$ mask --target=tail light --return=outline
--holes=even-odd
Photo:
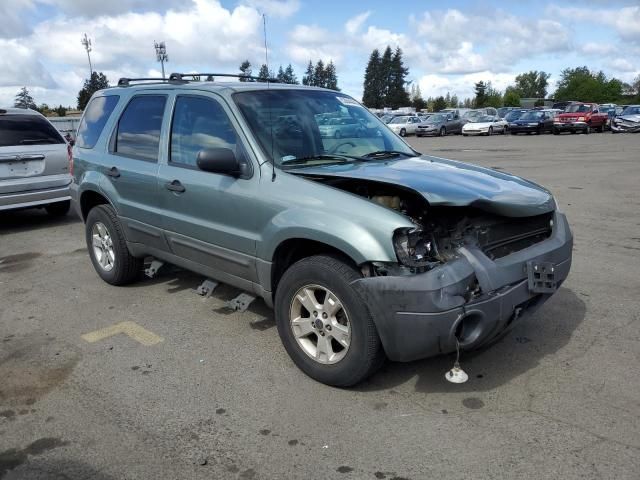
[[[69,172],[73,177],[73,159],[72,148],[71,144],[67,144],[68,164],[68,168]]]

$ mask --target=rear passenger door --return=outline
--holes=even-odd
[[[257,236],[255,219],[252,213],[255,209],[258,175],[252,173],[252,165],[234,119],[223,100],[213,93],[190,93],[178,94],[175,99],[169,136],[168,161],[159,167],[159,187],[164,215],[164,229],[172,254],[212,269],[219,273],[218,279],[242,288],[251,288],[249,282],[256,281],[255,257]],[[196,163],[198,153],[203,149],[218,147],[233,149],[237,158],[244,162],[243,174],[239,178],[200,170]]]
[[[157,184],[158,161],[160,154],[160,140],[164,128],[163,123],[168,96],[164,94],[154,92],[137,94],[131,97],[124,107],[112,132],[108,146],[108,154],[103,166],[104,178],[102,188],[116,204],[118,212],[128,240],[164,250],[167,248],[162,236],[162,225],[160,203]]]

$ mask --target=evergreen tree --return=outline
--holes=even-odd
[[[78,109],[83,110],[86,106],[92,95],[97,91],[109,87],[109,83],[107,77],[101,72],[93,72],[90,79],[85,80],[83,87],[78,94]]]
[[[59,105],[55,110],[56,114],[60,117],[62,117],[66,116],[67,110],[67,108],[66,108],[61,105]]]
[[[273,77],[273,73],[269,71],[269,70],[266,64],[262,64],[257,77],[258,77],[258,81],[262,82],[266,82],[267,81]]]
[[[475,93],[474,108],[481,108],[486,106],[486,85],[484,81],[480,81],[475,84]]]
[[[244,61],[243,61],[239,67],[239,69],[243,76],[250,76],[252,75],[252,71],[251,64],[248,59]],[[253,81],[252,79],[244,78],[242,76],[238,78],[240,82],[248,82]]]
[[[298,80],[294,72],[291,64],[289,64],[286,68],[284,72],[284,77],[285,83],[292,84],[299,84]]]
[[[32,109],[36,109],[36,105],[33,98],[26,87],[22,87],[22,89],[16,94],[14,103],[14,107],[27,109],[28,108]]]
[[[449,92],[448,91],[445,97],[444,97],[447,107],[451,107],[451,96]]]
[[[325,86],[326,88],[338,91],[340,90],[337,85],[338,80],[336,71],[335,66],[331,60],[325,68]]]
[[[286,83],[285,73],[281,65],[280,64],[279,68],[276,78],[280,83]]]
[[[391,60],[390,69],[388,77],[388,90],[385,99],[385,104],[394,109],[401,107],[410,105],[410,99],[405,87],[406,83],[406,77],[410,71],[404,66],[402,58],[402,50],[398,47],[393,54]]]
[[[388,104],[391,81],[391,77],[393,53],[389,45],[387,47],[381,56],[379,74],[380,88],[379,92],[381,96],[383,106],[392,106]]]
[[[327,82],[325,69],[324,64],[320,58],[316,64],[314,72],[314,81],[313,85],[319,87],[326,87]]]
[[[459,106],[459,100],[458,98],[455,94],[451,96],[449,105],[450,105],[451,108],[458,108]]]
[[[370,56],[365,72],[364,81],[363,96],[362,100],[364,105],[370,108],[382,108],[384,95],[382,91],[382,84],[380,76],[381,72],[381,58],[378,50],[374,49]]]
[[[435,99],[435,100],[432,107],[434,112],[438,112],[448,107],[445,97],[441,96],[440,96]]]
[[[303,75],[302,81],[303,85],[306,85],[311,86],[315,85],[314,70],[314,68],[311,60],[310,59],[308,65],[304,77]]]

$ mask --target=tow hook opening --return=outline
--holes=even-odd
[[[455,328],[454,333],[455,338],[457,338],[461,346],[465,347],[469,347],[475,344],[477,341],[483,337],[484,330],[483,321],[484,315],[479,312],[469,312],[460,318]]]

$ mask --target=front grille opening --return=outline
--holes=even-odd
[[[552,232],[552,213],[520,219],[509,219],[506,222],[491,226],[483,231],[479,236],[479,243],[485,255],[492,259],[496,259],[504,257],[510,254],[527,248],[543,241],[551,236]]]

